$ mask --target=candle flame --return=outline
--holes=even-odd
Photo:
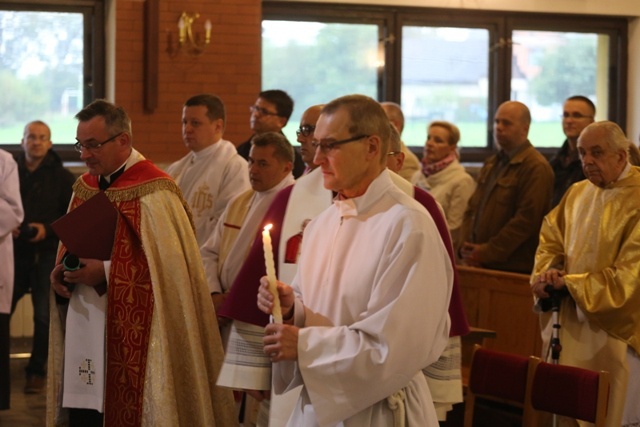
[[[273,227],[272,224],[267,224],[264,228],[264,230],[268,231],[269,230]]]

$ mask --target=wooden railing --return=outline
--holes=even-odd
[[[530,289],[528,275],[462,266],[458,266],[459,279],[461,287],[462,297],[470,326],[495,332],[495,336],[484,340],[484,346],[491,349],[527,356],[531,355],[540,356],[542,347],[538,317],[532,310],[533,298]]]

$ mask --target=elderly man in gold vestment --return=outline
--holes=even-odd
[[[638,283],[640,272],[640,170],[628,164],[629,143],[622,131],[614,122],[596,122],[585,128],[579,137],[577,147],[586,179],[571,186],[558,206],[548,214],[543,223],[532,276],[532,291],[535,297],[543,299],[550,297],[544,287],[551,284],[555,290],[567,290],[569,295],[561,300],[558,320],[561,326],[559,337],[562,348],[558,363],[596,370],[608,370],[611,374],[611,382],[607,426],[640,426],[640,405],[636,404],[640,391],[640,289]],[[542,316],[543,325],[549,322],[549,314],[545,312]]]

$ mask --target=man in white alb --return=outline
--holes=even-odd
[[[230,201],[212,235],[201,248],[201,252],[214,307],[218,311],[239,271],[259,230],[259,226],[267,209],[278,192],[284,188],[294,183],[292,172],[294,157],[293,148],[284,135],[274,132],[266,132],[255,137],[250,149],[248,174],[252,187]],[[268,392],[263,392],[270,389],[270,372],[266,370],[266,375],[257,374],[262,371],[254,366],[256,358],[247,342],[256,338],[260,340],[262,328],[248,323],[237,321],[230,324],[228,319],[220,318],[219,323],[226,326],[223,330],[226,352],[225,362],[218,379],[218,384],[235,389],[248,390],[255,400],[248,399],[244,415],[245,426],[254,421],[258,407],[256,403],[268,397]],[[264,357],[257,345],[258,360]]]
[[[21,202],[18,169],[16,162],[8,152],[0,149],[0,265],[2,266],[0,274],[0,410],[9,409],[10,404],[10,361],[9,357],[10,335],[10,313],[13,290],[14,271],[13,252],[13,242],[12,231],[18,227],[24,218],[24,211]]]
[[[325,106],[317,124],[314,136],[316,149],[315,163],[321,168],[325,187],[338,193],[333,205],[312,220],[306,229],[297,274],[291,285],[277,284],[285,324],[268,324],[263,339],[264,351],[273,361],[273,388],[277,394],[299,385],[303,386],[300,398],[289,421],[290,426],[340,425],[349,426],[438,425],[430,393],[421,370],[438,359],[447,343],[450,322],[447,310],[452,289],[453,273],[451,262],[434,222],[422,205],[396,187],[386,167],[390,130],[389,122],[381,106],[373,99],[360,95],[351,95],[336,99]],[[258,307],[265,313],[271,313],[273,298],[263,277],[258,296]]]
[[[234,144],[222,138],[225,127],[225,107],[219,97],[209,94],[199,94],[188,99],[183,107],[182,122],[182,133],[184,142],[191,152],[168,167],[167,172],[176,182],[180,188],[192,211],[198,245],[201,246],[213,232],[220,216],[231,198],[250,188],[246,170],[247,163],[237,152]]]

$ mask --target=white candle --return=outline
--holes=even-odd
[[[263,246],[267,276],[269,283],[269,289],[274,298],[273,304],[272,315],[275,323],[282,323],[282,315],[278,293],[277,288],[277,278],[276,278],[271,239],[269,231],[273,226],[269,224],[264,227],[262,234]]]

